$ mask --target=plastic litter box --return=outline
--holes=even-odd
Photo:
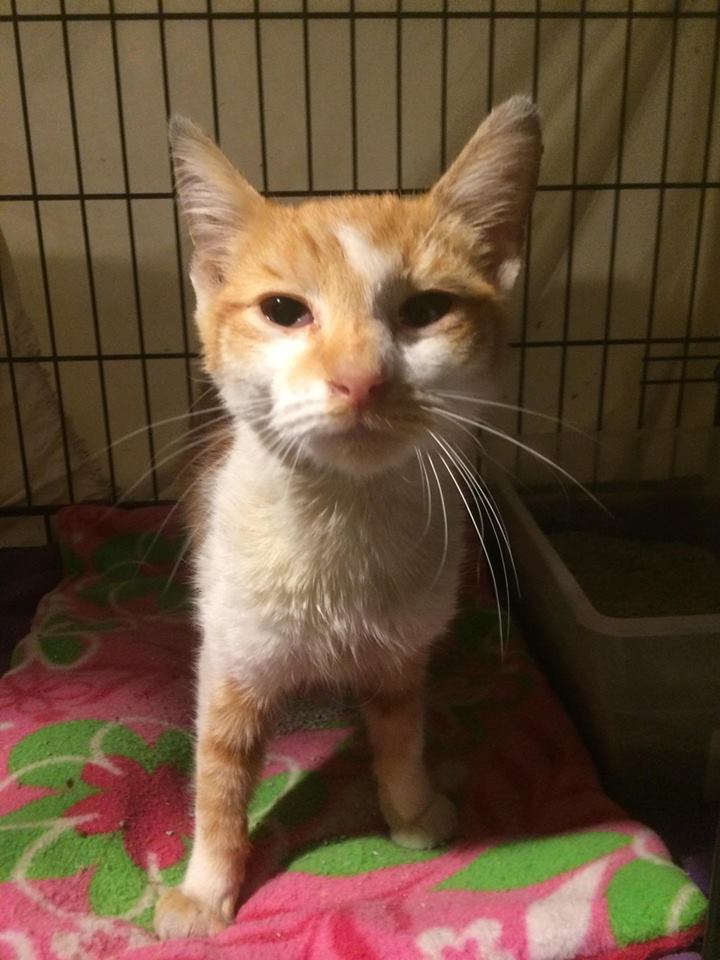
[[[577,477],[610,513],[527,453],[504,461],[507,472],[494,468],[489,472],[495,495],[507,527],[520,580],[522,610],[531,623],[536,650],[558,686],[596,758],[608,788],[624,803],[644,802],[659,792],[710,797],[720,795],[720,429],[697,433],[667,432],[598,437],[595,441],[565,433],[522,439]],[[596,580],[609,596],[590,596],[598,584],[579,583],[578,554],[581,567],[588,557],[600,566]],[[642,591],[643,562],[649,569]]]

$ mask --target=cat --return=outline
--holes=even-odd
[[[263,761],[264,744],[275,708],[285,693],[319,682],[342,686],[358,696],[367,722],[382,813],[395,843],[418,850],[452,839],[458,828],[455,808],[430,782],[423,758],[423,682],[430,649],[454,615],[463,550],[464,511],[469,508],[475,437],[465,424],[463,400],[492,397],[504,347],[503,301],[520,271],[525,220],[535,191],[542,149],[539,116],[532,101],[518,95],[492,111],[435,187],[420,196],[354,195],[285,206],[261,197],[199,129],[182,117],[172,120],[170,137],[178,197],[194,247],[190,270],[204,363],[227,409],[231,430],[203,472],[200,506],[195,515],[194,573],[202,643],[198,661],[195,840],[184,882],[161,895],[154,924],[161,938],[209,935],[224,929],[234,917],[249,849],[247,806]]]

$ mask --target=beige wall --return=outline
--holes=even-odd
[[[221,144],[254,184],[289,196],[305,190],[406,189],[426,187],[441,170],[442,95],[446,95],[446,154],[451,158],[493,101],[536,86],[548,144],[532,224],[529,272],[521,278],[511,304],[510,339],[530,344],[512,350],[506,374],[506,397],[584,427],[605,429],[625,430],[637,424],[649,316],[651,356],[683,352],[669,337],[715,337],[715,343],[692,341],[689,356],[720,352],[718,241],[720,218],[719,95],[706,152],[715,20],[681,15],[677,24],[669,141],[662,169],[673,29],[669,0],[635,0],[634,9],[650,16],[635,17],[628,35],[625,0],[586,0],[587,17],[581,27],[578,1],[543,0],[541,10],[567,16],[531,18],[502,16],[535,11],[535,0],[495,0],[495,19],[471,15],[489,9],[488,1],[450,0],[446,32],[447,58],[443,58],[444,29],[441,17],[402,20],[399,45],[395,2],[356,0],[357,12],[389,13],[387,17],[310,19],[261,18],[229,19],[166,19],[118,20],[113,34],[106,0],[65,0],[68,14],[99,14],[99,19],[60,20],[25,20],[18,27],[39,205],[35,209],[24,127],[13,22],[0,21],[0,221],[14,262],[27,320],[13,350],[51,353],[50,314],[60,355],[95,355],[99,336],[103,352],[130,358],[105,361],[107,413],[112,439],[146,424],[139,328],[149,354],[174,354],[194,345],[190,291],[179,273],[169,164],[165,147],[165,73],[170,109],[187,114],[214,132],[213,84]],[[76,435],[71,441],[74,462],[107,443],[98,363],[76,360],[58,364],[63,401]],[[157,358],[145,363],[152,419],[180,414],[200,388],[188,380],[185,360]],[[0,364],[0,439],[5,451],[0,500],[22,499],[22,480],[7,364]],[[116,449],[113,465],[121,492],[147,469],[148,439],[141,433]],[[710,382],[685,385],[679,420],[693,426],[711,423],[715,392]],[[675,424],[679,386],[659,385],[645,389],[645,420],[650,427]],[[25,365],[19,386],[49,398],[49,423],[56,417],[56,377],[52,365]],[[34,457],[32,482],[40,502],[65,499],[66,488],[46,475],[47,455]],[[88,270],[65,58],[70,62],[92,273]],[[618,131],[628,36],[629,44],[621,191],[610,190],[618,175]],[[107,491],[108,461],[99,457],[100,474],[78,470],[79,492]],[[116,42],[131,204],[127,203],[112,41]],[[268,179],[263,179],[256,49],[260,48]],[[60,0],[17,0],[20,15],[59,13]],[[259,11],[277,14],[302,11],[301,0],[262,0]],[[153,0],[115,0],[116,13],[157,13]],[[207,2],[164,0],[165,13],[204,13]],[[351,39],[355,38],[356,180],[353,175]],[[348,13],[348,2],[307,0],[310,13]],[[215,13],[253,11],[251,0],[212,0]],[[653,376],[671,379],[682,370],[678,360],[650,363]],[[439,13],[441,0],[405,0],[402,10]],[[181,434],[180,422],[155,430],[155,449]],[[681,3],[682,15],[718,9],[714,0]],[[696,359],[686,368],[693,379],[710,375],[714,362]],[[47,298],[43,282],[35,212],[39,217],[47,265]],[[159,471],[160,490],[168,493],[176,469],[171,462]],[[140,498],[153,494],[149,477],[132,492]],[[312,143],[308,152],[306,106],[309,102]],[[132,267],[131,230],[136,252],[137,290]],[[689,297],[699,239],[694,299]],[[95,331],[90,279],[94,281],[97,323]],[[656,189],[662,177],[681,188]],[[11,12],[10,0],[0,0],[0,15]],[[536,419],[523,428],[553,429]],[[715,183],[705,192],[696,186],[704,179]],[[575,182],[594,189],[568,189]]]

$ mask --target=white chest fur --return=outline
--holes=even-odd
[[[209,522],[196,561],[199,612],[204,635],[203,658],[224,674],[230,673],[247,682],[286,686],[318,679],[352,683],[359,672],[375,673],[411,657],[440,634],[454,609],[461,549],[461,535],[457,501],[447,491],[448,544],[438,496],[428,519],[427,495],[417,463],[411,461],[403,470],[360,481],[288,469],[263,452],[250,437],[238,438],[231,453],[212,480],[208,490]]]

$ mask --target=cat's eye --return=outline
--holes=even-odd
[[[264,299],[260,304],[260,308],[267,319],[273,323],[286,328],[295,328],[308,325],[314,320],[308,305],[291,297],[275,295]]]
[[[408,327],[415,329],[426,327],[438,321],[450,311],[453,301],[453,297],[444,291],[429,290],[407,299],[400,309],[400,317],[403,324]]]

